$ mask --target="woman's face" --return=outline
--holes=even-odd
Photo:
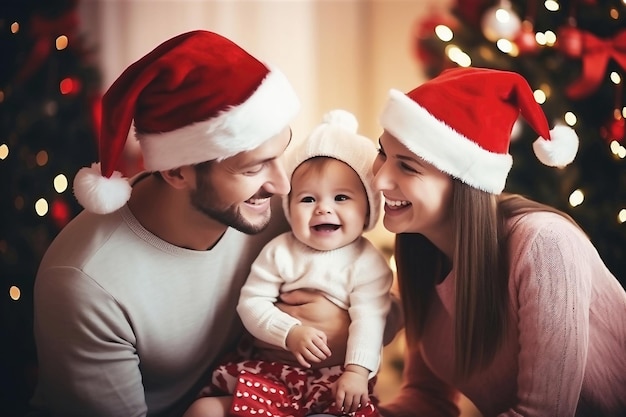
[[[420,233],[431,239],[450,229],[449,228],[453,182],[451,177],[420,158],[410,151],[392,135],[385,131],[379,139],[380,149],[373,166],[375,176],[373,186],[375,190],[382,191],[385,201],[383,223],[386,229],[394,233]]]

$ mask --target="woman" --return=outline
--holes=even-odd
[[[501,194],[513,160],[508,152],[511,129],[520,114],[541,137],[534,143],[535,154],[545,165],[564,166],[573,160],[579,143],[574,131],[561,125],[550,131],[545,117],[526,81],[516,73],[476,68],[461,68],[447,71],[405,95],[393,89],[380,119],[385,131],[380,138],[380,153],[374,164],[374,185],[385,197],[384,227],[397,234],[395,249],[400,290],[405,311],[407,354],[403,388],[397,397],[380,408],[384,417],[413,416],[452,416],[460,413],[455,404],[459,392],[470,398],[484,416],[626,416],[626,292],[604,264],[590,241],[569,216],[559,211],[517,195]]]

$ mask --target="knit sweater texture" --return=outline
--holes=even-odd
[[[153,416],[180,416],[199,391],[214,363],[235,346],[243,330],[236,309],[239,292],[249,272],[249,267],[265,243],[277,234],[275,229],[251,237],[229,227],[212,250],[202,251],[189,250],[172,245],[146,231],[126,206],[106,216],[83,212],[65,227],[51,245],[41,264],[35,284],[35,321],[34,326],[39,364],[39,376],[33,405],[57,416],[122,416],[126,417]]]
[[[421,343],[407,348],[404,382],[398,397],[381,407],[383,417],[452,416],[459,414],[454,402],[457,393],[461,392],[472,401],[484,416],[570,417],[575,416],[626,416],[626,293],[618,281],[605,266],[592,244],[582,232],[561,216],[544,212],[525,215],[507,222],[511,232],[509,245],[510,273],[508,284],[509,309],[508,326],[503,345],[489,366],[465,381],[453,378],[454,351],[455,282],[458,271],[453,270],[437,288]]]
[[[275,305],[280,293],[301,289],[319,290],[331,301],[341,308],[348,310],[351,321],[346,353],[345,364],[357,364],[375,373],[379,368],[383,333],[391,302],[389,293],[393,280],[391,269],[382,254],[364,237],[360,237],[350,244],[334,250],[320,251],[309,247],[297,240],[291,231],[274,238],[262,251],[252,266],[250,275],[242,290],[237,310],[247,330],[255,337],[265,342],[285,348],[287,335],[293,326],[301,324],[299,320],[279,310]]]

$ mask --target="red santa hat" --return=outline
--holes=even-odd
[[[383,128],[405,145],[410,151],[445,172],[471,186],[495,194],[501,193],[512,165],[512,158],[509,152],[510,137],[513,126],[520,114],[540,137],[533,144],[535,155],[544,165],[560,167],[572,162],[578,150],[578,137],[572,128],[560,125],[550,130],[545,116],[539,104],[535,101],[532,90],[525,79],[517,73],[483,68],[456,68],[444,71],[441,75],[419,86],[405,95],[397,90],[390,90],[388,100],[380,118]]]
[[[74,192],[78,201],[86,210],[101,214],[113,212],[123,206],[130,198],[131,188],[127,180],[116,170],[133,120],[146,170],[161,171],[211,160],[221,160],[256,148],[286,127],[299,110],[299,101],[291,85],[281,72],[262,63],[231,41],[215,33],[200,30],[182,34],[164,42],[125,70],[102,97],[102,121],[99,146],[100,162],[79,171],[74,180]]]

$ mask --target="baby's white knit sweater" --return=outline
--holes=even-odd
[[[278,309],[275,305],[280,293],[300,289],[312,289],[322,291],[327,298],[340,307],[348,310],[351,319],[345,364],[357,364],[374,372],[378,370],[386,317],[390,307],[389,291],[393,280],[393,275],[383,255],[366,238],[361,237],[349,245],[330,251],[318,251],[300,243],[290,231],[271,240],[261,252],[252,266],[251,272],[242,290],[237,310],[245,326],[254,337],[268,343],[286,348],[286,337],[292,327],[301,322]]]

